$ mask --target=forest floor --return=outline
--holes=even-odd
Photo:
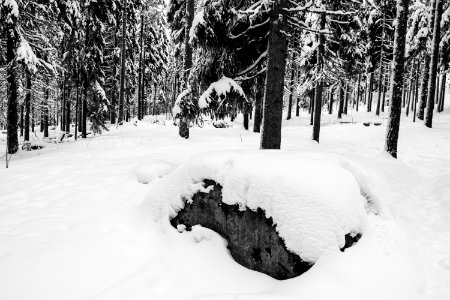
[[[243,130],[239,119],[232,128],[218,129],[211,126],[192,128],[190,140],[181,139],[170,121],[153,124],[151,116],[135,125],[130,123],[101,135],[70,143],[46,144],[45,149],[29,152],[21,151],[11,158],[9,169],[0,168],[0,299],[10,300],[21,299],[223,299],[410,299],[449,300],[450,294],[450,104],[444,112],[436,115],[433,129],[425,128],[421,122],[414,123],[402,115],[398,161],[383,153],[386,113],[378,118],[372,113],[350,111],[341,124],[334,116],[325,115],[319,145],[310,140],[311,130],[307,113],[284,123],[282,145],[283,151],[313,151],[344,159],[353,165],[354,176],[379,206],[381,213],[375,233],[380,244],[370,244],[364,239],[347,251],[322,258],[305,275],[281,282],[247,269],[234,262],[226,249],[225,242],[217,234],[194,231],[188,234],[166,234],[152,224],[142,207],[150,185],[139,183],[147,166],[150,170],[158,161],[179,165],[194,155],[216,151],[238,151],[259,148],[259,134]],[[381,122],[380,126],[364,126],[362,122]]]

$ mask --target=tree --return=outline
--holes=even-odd
[[[287,0],[280,0],[275,3],[270,18],[270,29],[268,47],[268,54],[267,70],[263,111],[262,129],[261,136],[261,141],[260,145],[261,149],[280,149],[281,143],[281,133],[282,113],[285,69],[287,53],[287,46],[288,42],[285,33],[287,29],[287,17],[286,13],[287,5]]]
[[[438,62],[440,37],[441,20],[443,5],[443,0],[437,0],[434,9],[433,7],[435,18],[432,45],[432,50],[428,88],[427,106],[425,120],[424,125],[430,128],[432,127],[433,112],[435,100],[437,69]]]
[[[392,73],[390,89],[390,95],[391,103],[389,113],[385,143],[385,151],[395,158],[397,158],[397,150],[400,122],[401,114],[402,96],[404,73],[405,50],[409,3],[409,0],[397,0],[397,14],[395,26],[394,51],[392,65]]]

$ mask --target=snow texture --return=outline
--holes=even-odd
[[[345,246],[345,234],[362,232],[366,220],[365,199],[361,196],[359,187],[353,175],[341,166],[340,161],[326,156],[307,153],[297,154],[274,152],[251,152],[237,154],[217,153],[194,158],[161,180],[153,186],[147,198],[155,221],[163,222],[173,218],[184,206],[183,198],[190,199],[194,193],[206,189],[202,185],[202,179],[212,179],[223,186],[223,202],[231,205],[238,204],[241,210],[263,208],[267,218],[272,217],[280,235],[284,240],[288,249],[299,255],[304,260],[312,263],[329,250],[337,250]]]

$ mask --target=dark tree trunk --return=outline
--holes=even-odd
[[[253,130],[255,132],[260,132],[262,119],[262,106],[264,94],[265,79],[264,79],[263,75],[259,75],[256,79],[256,83],[255,102],[255,112]]]
[[[424,65],[422,73],[422,78],[420,91],[420,95],[417,114],[417,118],[421,120],[425,119],[424,118],[425,108],[427,104],[427,93],[429,74],[430,56],[429,54],[425,52]]]
[[[75,129],[74,127],[75,132],[74,137],[75,135],[75,140],[77,140],[79,119],[79,73],[77,74],[76,85],[76,98],[75,115]]]
[[[81,121],[82,131],[81,129],[82,134],[82,138],[86,138],[87,136],[87,106],[88,88],[89,84],[88,80],[88,76],[86,73],[86,76],[84,86],[84,92],[82,104],[82,117]]]
[[[342,117],[343,110],[344,104],[344,90],[342,82],[341,85],[339,88],[339,103],[338,112],[338,119],[341,119]]]
[[[292,50],[291,68],[290,87],[290,93],[288,103],[287,120],[290,120],[292,115],[291,116],[293,103],[294,85],[295,81],[294,83],[296,69],[295,69],[296,51],[296,39],[294,36],[292,45],[293,51]]]
[[[401,114],[401,106],[404,72],[404,64],[405,42],[407,30],[407,27],[409,0],[397,0],[397,15],[395,25],[394,50],[392,67],[393,65],[390,93],[390,106],[385,145],[385,149],[389,154],[395,158],[397,158],[397,148]]]
[[[144,45],[143,41],[144,33],[144,16],[142,12],[141,15],[141,24],[140,39],[141,37],[140,46],[139,69],[138,84],[138,100],[137,98],[138,104],[138,120],[142,120],[143,116],[143,109],[142,100],[144,100],[140,97],[142,96],[141,89],[142,81],[143,63],[143,59]]]
[[[312,127],[314,120],[315,102],[315,96],[316,92],[314,87],[313,90],[309,92],[310,106],[310,124]]]
[[[349,84],[347,83],[346,85],[345,100],[343,111],[343,113],[347,115],[348,113],[348,109],[349,95],[350,91],[349,90]]]
[[[20,119],[20,136],[22,137],[24,133],[24,106],[23,104],[19,107],[21,108]]]
[[[416,76],[416,82],[414,96],[414,105],[413,118],[413,122],[417,121],[416,120],[417,110],[419,94],[419,69],[421,64],[419,58],[417,61],[417,66],[416,73],[415,78]]]
[[[120,81],[119,104],[119,109],[118,122],[119,124],[123,121],[124,117],[124,110],[125,92],[126,58],[126,29],[127,25],[126,20],[127,0],[122,0],[122,21],[121,54],[121,72]]]
[[[49,137],[49,98],[49,89],[47,86],[45,94],[46,92],[44,107],[43,106],[44,114],[43,126],[44,132],[44,137]]]
[[[315,98],[315,104],[314,121],[313,128],[312,139],[319,143],[320,135],[320,128],[322,105],[323,83],[322,74],[319,75],[320,78],[317,84]],[[323,62],[324,45],[325,41],[323,33],[319,33],[319,42],[317,54],[318,72],[321,73],[323,72],[323,66],[324,60]],[[322,13],[320,17],[320,29],[321,31],[325,29],[326,17],[325,13]]]
[[[285,32],[287,28],[287,21],[286,16],[287,0],[280,0],[279,2],[275,2],[274,7],[271,13],[270,29],[268,45],[268,58],[266,76],[265,92],[263,110],[263,115],[261,141],[260,149],[280,149],[281,145],[281,132],[284,88],[284,82],[287,51],[287,40]]]
[[[62,86],[61,92],[62,92],[61,112],[61,116],[60,119],[61,123],[60,125],[61,131],[64,131],[66,126],[65,124],[66,120],[65,121],[66,111],[66,75],[64,71]]]
[[[446,73],[444,72],[442,77],[442,81],[441,85],[442,85],[439,102],[438,103],[438,112],[442,112],[444,109],[445,90],[446,84]]]
[[[436,0],[436,5],[434,9],[435,15],[433,35],[432,46],[432,51],[430,68],[428,88],[427,107],[426,109],[425,122],[424,121],[425,126],[431,128],[432,126],[433,113],[436,88],[437,68],[439,57],[440,30],[441,26],[440,26],[442,14],[443,6],[443,0]]]
[[[15,52],[18,36],[16,31],[14,27],[8,26],[7,43],[7,54],[6,52],[8,66],[7,71],[8,92],[7,117],[7,151],[9,154],[13,154],[17,152],[19,147],[18,136],[18,97],[17,84],[15,70],[16,65],[15,60]]]
[[[195,10],[195,4],[194,0],[186,0],[186,18],[184,32],[185,32],[184,47],[184,75],[183,77],[184,81],[183,85],[186,90],[189,86],[188,82],[189,80],[189,76],[192,66],[192,56],[193,52],[192,47],[189,41],[190,37],[189,33],[193,22]],[[182,115],[180,119],[179,128],[179,135],[184,138],[189,139],[189,121],[188,116]]]
[[[27,93],[25,99],[25,109],[24,136],[24,140],[29,142],[30,138],[30,115],[31,95],[32,84],[31,77],[31,73],[27,71],[26,74],[26,85]]]
[[[356,99],[356,110],[358,113],[359,108],[360,96],[360,91],[361,77],[361,73],[359,73],[358,76],[358,85]]]
[[[330,98],[329,103],[329,114],[331,115],[333,112],[334,96],[333,90],[331,89],[330,88],[329,95]]]
[[[71,119],[71,103],[70,99],[71,89],[69,85],[69,88],[65,88],[67,89],[66,108],[65,127],[65,131],[66,133],[70,133]]]
[[[372,106],[373,92],[373,73],[370,73],[369,76],[369,84],[367,93],[367,112],[371,112]]]

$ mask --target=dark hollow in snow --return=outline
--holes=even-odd
[[[279,236],[272,218],[267,218],[264,211],[259,208],[255,211],[248,209],[241,211],[238,205],[229,205],[222,202],[222,186],[211,180],[204,180],[205,186],[215,186],[209,193],[197,192],[192,198],[193,204],[186,203],[185,208],[179,212],[177,216],[170,221],[174,228],[181,224],[185,225],[187,230],[191,230],[192,226],[200,225],[216,232],[228,241],[228,248],[234,260],[243,266],[256,271],[264,273],[276,279],[281,280],[297,277],[310,269],[312,264],[304,261],[298,255],[287,250],[284,240]],[[352,236],[348,233],[345,237],[346,243],[342,251],[358,241],[361,235]]]

